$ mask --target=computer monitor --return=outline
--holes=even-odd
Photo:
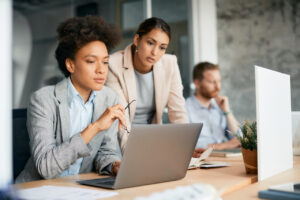
[[[255,66],[255,79],[256,101],[257,132],[258,167],[258,180],[260,181],[293,167],[292,137],[291,120],[291,103],[290,80],[290,76],[286,74],[281,73],[257,66]]]

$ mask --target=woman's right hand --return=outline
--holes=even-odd
[[[117,119],[119,120],[119,130],[122,126],[126,126],[125,111],[124,107],[119,104],[117,104],[115,105],[106,109],[106,110],[98,120],[88,125],[88,126],[85,130],[81,132],[81,135],[86,145],[87,144],[88,144],[93,137],[99,133],[99,132],[107,129],[110,128],[114,121]]]
[[[119,130],[122,126],[126,126],[125,110],[124,107],[119,104],[117,104],[115,105],[106,109],[106,110],[98,120],[94,122],[96,124],[100,131],[106,130],[106,129],[110,128],[110,127],[117,118],[119,121]]]

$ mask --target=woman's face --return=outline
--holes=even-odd
[[[169,36],[159,28],[155,28],[145,35],[144,34],[141,38],[136,34],[134,38],[134,43],[137,49],[137,50],[134,55],[134,66],[139,72],[144,73],[151,71],[153,66],[165,53],[169,43]]]
[[[92,41],[81,48],[77,52],[73,61],[72,59],[66,59],[66,65],[68,70],[71,74],[71,79],[74,86],[79,93],[83,97],[90,94],[91,90],[101,90],[105,82],[107,77],[109,57],[108,52],[106,46],[103,42],[99,41]]]

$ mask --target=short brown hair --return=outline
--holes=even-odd
[[[55,56],[58,63],[60,69],[67,78],[70,74],[65,65],[65,61],[67,58],[74,59],[75,55],[79,49],[88,43],[94,41],[100,41],[104,43],[108,51],[115,47],[119,43],[121,39],[121,35],[119,30],[115,26],[111,24],[107,24],[101,17],[95,16],[87,16],[83,17],[75,17],[68,19],[60,24],[57,28],[58,37],[59,43],[55,53]]]
[[[194,67],[193,72],[193,80],[197,79],[201,81],[203,78],[203,73],[207,70],[219,70],[219,66],[218,65],[207,62],[201,62],[199,63]]]

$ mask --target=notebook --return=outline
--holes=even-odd
[[[209,157],[213,151],[213,147],[210,147],[203,152],[199,158],[191,158],[191,159],[188,170],[189,169],[202,168],[211,168],[222,167],[231,166],[228,163],[219,161],[205,161],[205,159]]]
[[[281,199],[290,200],[299,200],[300,198],[300,183],[286,183],[288,184],[284,184],[272,186],[267,190],[259,191],[259,194],[258,194],[260,198],[263,198],[275,200],[283,200]]]
[[[153,125],[137,125],[133,127],[129,136],[123,158],[116,178],[112,177],[108,178],[78,181],[81,184],[112,189],[118,189],[131,187],[177,180],[185,177],[196,143],[202,128],[202,123],[196,123],[192,124],[175,124]]]
[[[242,156],[242,153],[240,148],[236,148],[236,149],[219,150],[214,150],[211,154],[212,157],[233,157]]]

